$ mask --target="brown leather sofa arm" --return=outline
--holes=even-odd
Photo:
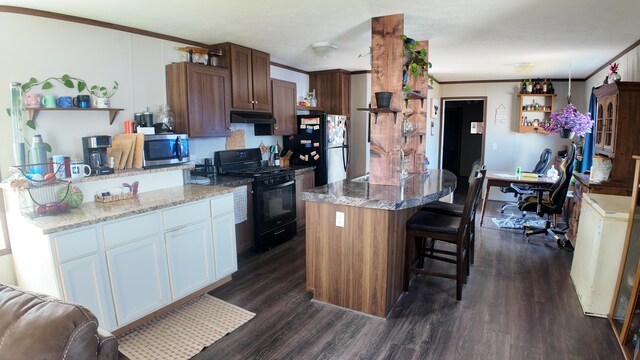
[[[79,304],[69,303],[53,297],[23,290],[19,288],[0,284],[0,360],[7,359],[15,360],[30,359],[63,359],[67,360],[104,359],[118,359],[117,340],[110,334],[98,329],[98,322],[95,316],[87,309]]]
[[[98,348],[98,360],[109,360],[118,358],[118,342],[117,338],[110,333],[102,329],[98,328],[98,341],[99,339]]]

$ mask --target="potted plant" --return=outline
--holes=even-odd
[[[93,103],[96,108],[110,108],[110,98],[117,92],[119,85],[117,81],[114,81],[114,85],[110,88],[100,85],[94,85],[89,88],[89,93],[95,97]]]
[[[391,92],[385,91],[387,92],[377,92],[375,93],[376,103],[377,108],[389,108],[390,106],[393,93]],[[376,75],[381,82],[381,70],[374,67],[373,71]]]
[[[404,35],[402,37],[404,44],[404,50],[403,65],[404,69],[403,76],[403,91],[407,97],[412,91],[412,87],[406,84],[407,78],[410,75],[416,77],[416,78],[424,75],[428,75],[428,70],[433,66],[427,59],[427,50],[423,48],[418,50],[417,47],[420,43]]]
[[[575,105],[569,103],[562,111],[553,113],[550,116],[550,121],[542,123],[541,127],[550,134],[560,134],[562,138],[572,138],[574,134],[584,138],[585,133],[590,133],[594,122],[591,118],[591,114],[587,112],[583,114],[578,111]]]

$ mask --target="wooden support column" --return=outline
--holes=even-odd
[[[426,99],[421,99],[415,96],[411,96],[405,101],[403,101],[403,111],[410,122],[416,127],[416,131],[405,139],[404,143],[402,148],[405,154],[406,169],[410,173],[419,173],[424,171],[424,160],[426,149],[428,123],[428,117],[430,110],[427,97],[428,87],[428,75],[425,74],[416,78],[409,74],[407,84],[411,87],[412,91],[420,91],[420,94]],[[416,50],[426,49],[428,52],[428,41],[418,41],[419,45],[416,45]]]
[[[403,14],[394,15],[372,18],[372,52],[371,56],[372,76],[372,97],[371,102],[373,107],[377,107],[374,94],[378,92],[392,92],[391,108],[401,109],[402,103],[402,66],[404,22]],[[369,182],[373,184],[394,185],[399,185],[401,172],[400,153],[404,140],[401,134],[402,113],[398,113],[396,122],[394,125],[394,113],[378,113],[377,121],[371,121],[370,172]]]

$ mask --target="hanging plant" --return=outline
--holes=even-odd
[[[433,66],[427,59],[427,50],[423,48],[419,49],[417,48],[420,44],[419,42],[402,34],[402,39],[404,43],[404,48],[403,67],[407,74],[417,78],[421,76],[428,76],[428,70]],[[406,97],[408,97],[412,90],[411,86],[405,84],[403,88]]]
[[[583,114],[578,111],[575,105],[570,103],[560,112],[551,113],[549,122],[543,122],[541,126],[543,129],[551,134],[567,134],[573,131],[578,137],[583,137],[586,133],[590,133],[594,122],[591,118],[591,114],[587,112]]]

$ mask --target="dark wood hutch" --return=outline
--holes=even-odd
[[[635,154],[640,154],[640,82],[618,82],[594,88],[594,94],[598,97],[595,130],[595,155],[605,156],[611,159],[613,167],[609,180],[598,184],[589,183],[589,174],[574,173],[576,180],[573,196],[569,204],[570,210],[570,229],[567,235],[571,240],[575,240],[579,222],[581,201],[584,193],[594,193],[630,196],[632,192],[632,187],[634,175],[634,161],[631,157]]]

